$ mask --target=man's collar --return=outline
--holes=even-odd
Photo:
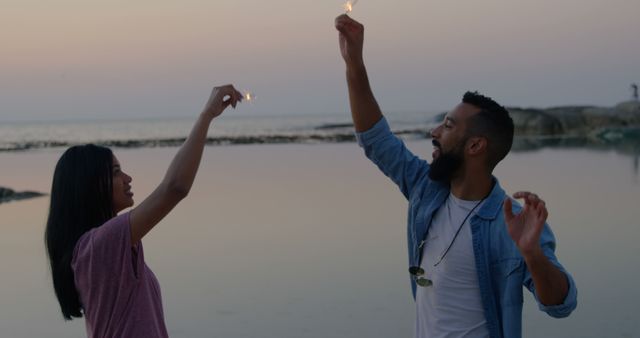
[[[492,176],[492,179],[494,183],[491,191],[489,195],[486,200],[478,211],[476,215],[482,218],[489,220],[495,219],[500,211],[505,198],[505,194],[504,190],[500,186],[498,180]]]

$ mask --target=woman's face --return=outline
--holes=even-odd
[[[131,190],[131,186],[132,178],[124,172],[122,170],[119,162],[114,155],[113,160],[112,174],[113,196],[113,202],[115,214],[125,209],[134,205],[133,194]]]

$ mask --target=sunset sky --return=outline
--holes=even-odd
[[[0,0],[0,121],[105,118],[193,116],[199,112],[214,84],[233,83],[258,95],[254,104],[244,106],[236,113],[252,115],[344,113],[348,108],[343,62],[339,54],[333,19],[343,11],[341,0],[248,0],[244,1],[88,0]],[[399,1],[359,0],[351,16],[365,24],[365,59],[374,91],[384,111],[440,111],[454,107],[465,90],[478,90],[509,106],[550,106],[570,104],[612,105],[630,98],[630,83],[640,81],[640,0],[571,0]]]

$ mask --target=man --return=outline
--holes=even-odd
[[[513,197],[524,200],[524,209],[507,196],[492,173],[494,168],[508,153],[512,145],[514,125],[507,111],[493,100],[476,93],[465,93],[462,103],[446,115],[443,122],[431,132],[434,148],[432,164],[413,155],[391,131],[371,91],[362,55],[364,26],[345,15],[336,18],[341,53],[345,61],[351,110],[357,137],[367,156],[390,178],[396,183],[409,201],[408,233],[409,274],[417,312],[415,327],[415,337],[521,337],[523,285],[533,292],[541,310],[554,317],[566,317],[576,308],[577,292],[572,278],[559,263],[554,254],[555,238],[546,222],[547,212],[544,201],[531,192],[518,192]]]

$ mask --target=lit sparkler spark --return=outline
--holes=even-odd
[[[252,102],[256,97],[252,92],[248,91],[244,91],[243,94],[243,100],[247,101],[248,102]]]
[[[348,0],[343,6],[344,9],[347,14],[351,12],[353,9],[353,5],[354,7],[358,0]]]

